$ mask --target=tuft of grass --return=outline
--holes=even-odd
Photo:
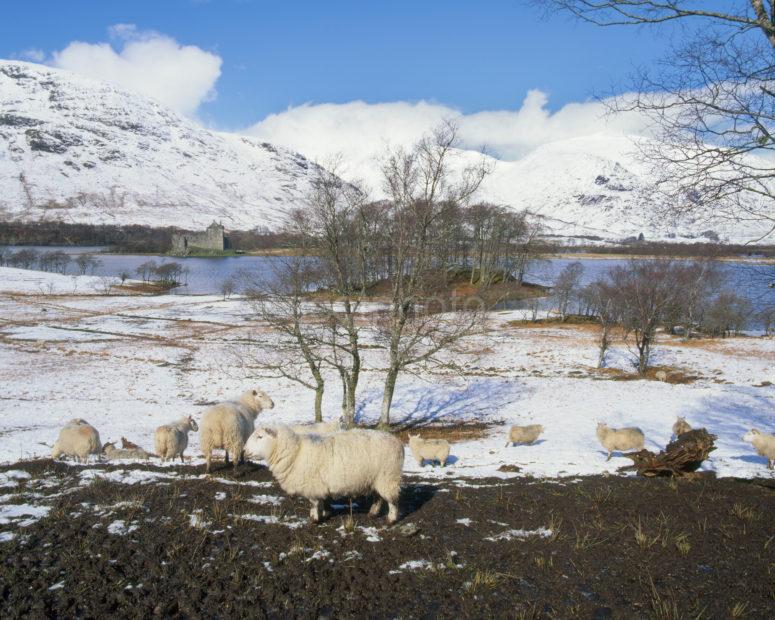
[[[495,588],[498,584],[500,580],[499,574],[494,571],[487,569],[476,569],[471,580],[466,585],[468,593],[472,594],[484,590],[489,590]]]
[[[681,556],[686,556],[691,549],[691,545],[688,540],[688,535],[684,533],[679,533],[675,538],[675,546],[677,550]]]
[[[637,523],[631,525],[634,532],[634,537],[637,545],[643,550],[645,550],[651,547],[659,541],[661,535],[649,535],[644,528],[640,518],[639,517]]]
[[[740,503],[736,503],[732,505],[731,514],[735,517],[743,521],[751,522],[757,520],[759,516],[758,512],[751,507]]]
[[[730,618],[743,618],[747,616],[748,602],[737,602],[730,610]]]

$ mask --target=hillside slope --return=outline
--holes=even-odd
[[[109,84],[32,63],[0,61],[0,219],[25,221],[58,220],[87,223],[143,224],[156,226],[173,225],[201,228],[218,219],[228,228],[275,227],[289,208],[301,205],[309,189],[313,165],[301,155],[248,138],[209,131],[152,101]]]

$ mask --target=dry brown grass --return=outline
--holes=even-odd
[[[408,436],[410,433],[414,435],[419,434],[424,439],[444,439],[452,443],[477,439],[484,437],[492,426],[484,423],[472,423],[472,424],[438,426],[425,426],[405,428],[395,431],[392,433],[404,442],[408,442]]]

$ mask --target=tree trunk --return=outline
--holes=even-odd
[[[385,383],[380,419],[379,424],[379,428],[384,429],[388,429],[390,425],[390,411],[396,383],[399,370],[398,367],[391,366],[388,371]]]
[[[322,422],[322,401],[324,393],[324,383],[318,383],[316,387],[315,394],[315,422]]]
[[[709,453],[715,450],[714,441],[718,438],[714,435],[709,433],[705,428],[691,430],[683,434],[674,441],[668,444],[664,450],[657,454],[644,449],[636,452],[623,455],[633,460],[633,465],[620,468],[619,471],[637,470],[638,474],[646,477],[661,476],[684,476],[695,472],[708,457]]]
[[[597,368],[603,368],[604,366],[606,353],[609,346],[609,328],[606,324],[602,328],[602,332],[600,341]]]

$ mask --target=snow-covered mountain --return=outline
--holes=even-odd
[[[304,203],[316,165],[297,153],[247,137],[211,131],[149,99],[108,84],[42,65],[13,61],[0,61],[0,220],[38,221],[47,220],[203,228],[216,219],[228,228],[247,229],[259,226],[278,227],[289,210]],[[696,216],[676,222],[666,220],[648,192],[654,176],[639,160],[633,138],[618,134],[604,133],[544,144],[518,161],[491,160],[493,171],[481,188],[478,199],[531,211],[540,218],[549,234],[561,239],[617,241],[642,234],[647,240],[695,240],[750,241],[765,232],[755,224]],[[350,162],[349,173],[380,187],[374,157]],[[462,151],[460,164],[480,156],[472,151]]]
[[[493,171],[481,188],[479,198],[531,211],[540,217],[548,233],[562,239],[618,241],[643,234],[646,240],[746,242],[761,236],[768,230],[764,222],[741,222],[715,216],[710,210],[703,212],[698,210],[677,220],[665,216],[664,199],[654,192],[654,172],[639,158],[637,142],[644,138],[610,133],[600,133],[542,145],[520,160],[512,162],[496,160],[492,161]]]
[[[203,228],[216,219],[229,228],[249,229],[258,226],[277,227],[288,209],[301,205],[308,192],[314,165],[301,155],[245,137],[210,131],[145,97],[125,91],[113,85],[42,65],[12,61],[0,61],[0,220],[61,220],[69,222],[162,225]]]

